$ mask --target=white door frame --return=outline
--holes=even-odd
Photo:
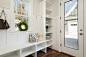
[[[79,46],[79,50],[77,50],[65,47],[64,44],[64,2],[66,1],[70,1],[68,0],[61,0],[61,42],[62,46],[61,47],[61,51],[69,54],[77,57],[85,57],[82,55],[84,55],[83,51],[84,53],[83,48],[83,43],[84,45],[83,40],[83,36],[85,35],[81,35],[79,34],[84,32],[83,26],[84,28],[83,24],[84,26],[83,21],[84,23],[83,18],[83,2],[84,4],[83,0],[78,0],[78,31],[79,35],[77,36],[79,37],[78,40],[79,38],[78,42]],[[82,29],[82,31],[79,30]]]

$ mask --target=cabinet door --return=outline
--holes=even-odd
[[[56,51],[60,51],[60,21],[59,16],[57,16],[53,18],[52,26],[53,30],[52,28],[53,35],[52,33],[53,45],[53,49],[58,50]]]

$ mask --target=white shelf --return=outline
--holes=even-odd
[[[0,55],[1,55],[12,52],[17,50],[22,49],[26,47],[33,46],[31,45],[36,45],[36,43],[28,43],[19,45],[14,46],[10,46],[5,48],[0,49]]]
[[[53,26],[51,25],[45,24],[47,25],[45,26]]]
[[[47,41],[52,41],[52,39],[48,40],[45,41],[49,42]]]
[[[23,49],[22,51],[22,55],[23,57],[31,54],[35,52],[36,52],[36,46],[34,45],[35,46],[31,46]]]
[[[52,3],[47,0],[46,3],[47,8],[48,6],[52,6]]]
[[[43,43],[47,41],[40,41],[38,42],[36,43],[38,44]]]
[[[46,1],[53,2],[53,0],[52,0],[48,0]]]
[[[51,44],[52,45],[48,45],[45,47],[49,47],[53,45]]]
[[[48,14],[52,13],[52,11],[48,9],[46,9],[46,14]]]
[[[46,11],[48,11],[52,12],[52,10],[46,8]]]
[[[46,19],[53,19],[50,17],[46,17]]]
[[[48,34],[52,34],[52,32],[45,32]]]

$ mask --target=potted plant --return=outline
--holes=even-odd
[[[46,32],[48,32],[48,28],[50,27],[46,26]]]

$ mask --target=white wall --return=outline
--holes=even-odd
[[[36,33],[43,33],[43,29],[44,19],[43,17],[44,13],[43,13],[45,9],[44,8],[44,1],[38,0],[33,0],[33,22],[32,27],[33,25],[33,31]]]
[[[7,46],[13,46],[13,45],[23,44],[29,42],[29,33],[32,33],[32,32],[11,32],[10,29],[6,30],[5,29],[4,30],[3,29],[2,30],[0,29],[0,48],[7,47]],[[0,13],[2,11],[3,8],[2,7],[4,6],[5,7],[4,10],[7,15],[7,19],[6,19],[11,27],[12,23],[11,23],[11,20],[15,19],[12,17],[11,10],[10,10],[10,0],[6,0],[6,1],[5,0],[0,0]],[[15,22],[14,20],[13,22]],[[5,2],[4,2],[5,1]],[[7,2],[6,2],[7,1]],[[12,18],[11,17],[12,17]]]
[[[43,3],[42,0],[33,0],[33,14],[35,15],[39,15],[37,16],[41,15],[41,12],[40,12],[42,8],[42,7],[39,6]]]
[[[2,30],[0,29],[0,46],[3,46],[4,45],[7,44],[7,30]],[[7,15],[7,20],[8,20],[8,23],[10,19],[10,9],[6,9],[5,7],[4,10]],[[3,9],[2,7],[0,7],[0,13]],[[0,5],[1,6],[1,5]]]
[[[8,30],[0,30],[0,48],[7,47],[7,46],[18,45],[18,44],[23,44],[29,42],[29,33],[32,33],[32,31],[29,32],[18,32],[18,31],[14,31],[14,27],[12,27],[14,24],[15,20],[14,20],[13,12],[14,10],[13,10],[13,3],[12,2],[13,0],[10,0],[9,3],[7,3],[8,4],[8,6],[5,5],[5,2],[3,2],[3,0],[2,1],[0,0],[0,3],[3,3],[2,5],[0,5],[1,6],[3,5],[6,6],[6,8],[3,9],[4,9],[7,15],[7,19],[11,27],[12,27],[11,29]],[[30,17],[32,18],[30,19],[30,29],[34,31],[34,33],[43,33],[43,27],[44,27],[43,21],[45,20],[43,18],[41,18],[41,16],[39,16],[39,14],[43,14],[43,11],[42,11],[43,9],[41,9],[42,12],[40,13],[40,11],[39,10],[37,10],[37,12],[34,13],[37,15],[33,16],[33,5],[35,5],[36,3],[35,4],[33,4],[33,1],[31,0],[31,16]],[[37,4],[37,6],[39,6],[37,9],[38,9],[43,6],[42,4],[43,4],[43,2],[41,3],[41,6],[39,6],[40,4]],[[3,8],[2,7],[0,7],[0,12],[2,11]],[[37,1],[37,3],[40,1]],[[10,6],[9,4],[11,4]],[[8,9],[7,7],[9,7]],[[37,19],[36,16],[37,16]],[[36,1],[34,0],[36,2]],[[41,1],[41,0],[40,0]],[[11,3],[10,2],[11,2]],[[11,8],[12,7],[12,8]],[[34,8],[35,9],[35,8]],[[36,10],[35,11],[36,11]]]
[[[0,0],[0,7],[10,8],[10,0]]]

